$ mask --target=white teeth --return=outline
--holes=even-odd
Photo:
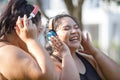
[[[72,39],[79,39],[77,37],[73,37]]]
[[[78,37],[76,35],[74,38],[73,36],[70,40],[70,41],[77,40],[78,40]]]

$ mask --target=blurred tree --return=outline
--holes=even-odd
[[[104,2],[109,3],[114,2],[118,4],[116,5],[120,5],[120,0],[103,0]]]
[[[43,16],[48,19],[50,17],[48,17],[43,9],[43,3],[42,5],[41,0],[36,0],[36,2],[40,9]]]
[[[84,1],[85,0],[76,0],[78,1],[76,5],[73,4],[73,0],[63,0],[65,4],[70,15],[74,16],[78,21],[79,25],[80,25],[80,29],[83,30],[82,19],[82,5]],[[42,7],[43,5],[42,3],[41,5],[41,0],[36,0],[36,4],[37,3],[41,10],[42,15],[46,17],[48,19],[49,18],[46,14]]]

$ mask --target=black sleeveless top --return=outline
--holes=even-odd
[[[86,70],[85,74],[80,74],[79,72],[80,78],[82,80],[102,80],[94,68],[84,57],[77,53],[76,54],[83,63],[86,69]]]

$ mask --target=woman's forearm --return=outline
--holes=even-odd
[[[102,52],[100,50],[96,50],[96,54],[93,56],[97,62],[104,76],[107,80],[120,80],[120,75],[119,77],[120,71],[120,66],[114,61]]]
[[[62,59],[62,69],[61,76],[61,80],[80,80],[80,77],[78,73],[76,65],[71,55],[67,54],[65,54]]]
[[[46,80],[48,76],[49,80],[57,80],[57,76],[56,78],[57,73],[51,59],[50,58],[49,54],[45,51],[45,50],[38,42],[34,40],[31,40],[27,42],[28,51],[34,56],[36,60],[39,65],[39,66],[41,69],[42,74],[46,76],[43,77],[46,77]]]

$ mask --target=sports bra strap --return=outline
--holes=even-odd
[[[86,70],[85,74],[80,74],[79,72],[81,80],[101,80],[100,76],[98,74],[94,68],[87,59],[86,59],[81,55],[77,53],[76,54],[83,63],[86,69]]]

